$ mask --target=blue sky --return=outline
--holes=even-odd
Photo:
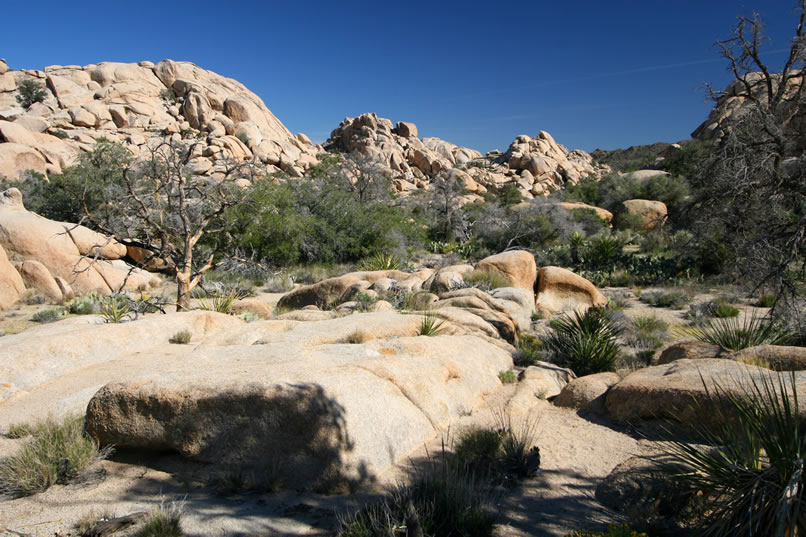
[[[568,148],[611,149],[638,144],[685,139],[707,115],[712,105],[705,100],[704,81],[722,87],[730,80],[725,63],[714,53],[713,42],[730,36],[737,16],[760,12],[767,27],[770,64],[777,67],[794,31],[797,13],[795,0],[564,1],[455,2],[449,1],[296,2],[195,0],[191,2],[42,0],[34,2],[4,2],[0,52],[11,68],[39,68],[54,64],[88,64],[103,61],[186,60],[240,81],[263,98],[270,110],[294,132],[304,132],[316,141],[323,141],[344,117],[371,111],[395,121],[415,121],[421,136],[434,136],[480,150],[505,149],[515,136],[546,130]]]

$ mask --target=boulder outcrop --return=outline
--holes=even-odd
[[[627,214],[636,216],[640,218],[645,229],[650,230],[662,225],[665,222],[668,212],[666,205],[662,202],[653,200],[633,199],[622,202]]]
[[[526,289],[533,292],[537,274],[537,269],[534,257],[530,252],[519,250],[504,252],[487,257],[478,262],[475,266],[476,270],[491,272],[498,274],[507,279],[511,287]]]
[[[602,307],[608,304],[607,298],[588,280],[566,269],[558,267],[541,267],[538,273],[537,292],[536,300],[538,308],[542,311],[550,314],[558,312],[569,312],[574,311],[583,312],[592,307]]]
[[[123,143],[137,156],[147,154],[149,148],[163,141],[192,136],[208,164],[195,163],[194,173],[214,177],[223,170],[227,159],[242,160],[256,158],[274,169],[282,168],[296,176],[316,161],[315,155],[322,150],[305,137],[295,136],[273,115],[260,98],[240,83],[187,62],[164,60],[155,65],[150,62],[130,63],[105,62],[84,66],[50,66],[41,71],[9,71],[0,76],[0,176],[17,181],[21,173],[31,170],[41,173],[58,173],[73,162],[81,152],[91,150],[96,140],[104,138]],[[19,83],[32,78],[46,90],[45,100],[24,110],[14,99]]]

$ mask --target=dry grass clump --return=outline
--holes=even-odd
[[[0,492],[17,496],[30,495],[44,490],[57,483],[65,483],[75,478],[92,463],[108,454],[108,452],[99,452],[99,444],[84,434],[84,420],[82,416],[72,416],[59,421],[52,418],[27,426],[17,426],[17,434],[26,431],[32,436],[18,453],[0,462]]]
[[[169,339],[169,343],[176,344],[187,344],[191,342],[192,336],[192,332],[189,330],[182,330],[177,332]]]
[[[357,329],[345,337],[344,343],[351,344],[363,344],[376,338],[373,335],[366,331],[361,329]]]
[[[508,279],[496,272],[479,270],[473,270],[463,275],[463,281],[472,287],[476,287],[480,289],[489,291],[490,290],[503,287],[510,287],[511,285]]]

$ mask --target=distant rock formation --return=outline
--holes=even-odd
[[[304,134],[294,135],[273,115],[260,98],[240,83],[189,63],[164,60],[155,65],[151,62],[127,63],[106,62],[84,66],[50,66],[42,70],[9,70],[5,62],[0,61],[0,175],[16,181],[21,173],[29,169],[41,173],[60,173],[64,167],[74,163],[79,152],[91,150],[98,139],[103,138],[123,142],[136,156],[160,141],[192,137],[200,142],[190,167],[192,173],[214,177],[223,170],[223,160],[257,158],[273,170],[281,169],[293,176],[301,176],[304,170],[317,162],[315,155],[323,149],[313,145]],[[18,89],[24,80],[34,80],[45,88],[45,99],[25,109],[17,101]]]
[[[483,155],[475,150],[458,146],[437,138],[418,138],[418,128],[412,123],[402,122],[396,123],[372,113],[344,119],[323,146],[329,151],[363,155],[380,163],[387,176],[391,178],[397,191],[404,194],[419,189],[427,189],[432,177],[451,175],[462,183],[465,189],[472,193],[465,201],[474,201],[490,188],[497,188],[509,183],[514,184],[527,199],[561,188],[566,183],[576,184],[581,178],[589,176],[599,177],[610,168],[595,165],[591,156],[580,150],[569,151],[558,143],[546,132],[542,131],[534,138],[524,135],[517,136],[505,153],[493,152]]]

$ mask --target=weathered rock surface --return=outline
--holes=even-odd
[[[717,345],[701,341],[683,341],[671,345],[662,351],[657,361],[657,365],[664,365],[682,359],[692,359],[690,360],[713,358],[726,358],[730,352]]]
[[[578,209],[594,211],[600,219],[609,223],[613,221],[613,214],[609,211],[605,209],[583,203],[573,202],[561,202],[560,206],[569,211],[577,210]]]
[[[477,407],[485,396],[500,390],[498,372],[512,367],[511,353],[481,338],[469,336],[413,337],[421,317],[391,313],[369,313],[318,322],[262,321],[246,323],[232,316],[199,311],[187,313],[149,316],[135,322],[109,326],[92,316],[70,319],[29,330],[23,334],[5,337],[0,355],[0,425],[66,412],[87,406],[88,431],[104,443],[148,449],[171,449],[198,460],[246,467],[274,463],[287,470],[287,487],[308,488],[341,472],[351,477],[379,475],[439,433],[462,413]],[[193,345],[170,345],[167,339],[183,328],[193,333]],[[346,344],[347,337],[359,329],[374,336],[362,344]]]
[[[574,379],[567,384],[552,402],[557,406],[571,408],[589,412],[602,413],[605,409],[605,401],[608,390],[622,379],[618,374],[610,372],[603,372]]]
[[[534,257],[530,252],[518,250],[514,250],[493,255],[485,258],[478,262],[475,266],[476,270],[485,271],[499,274],[508,280],[511,287],[526,289],[533,292],[537,274],[537,269]]]
[[[806,370],[806,348],[793,346],[760,345],[738,351],[728,356],[728,358],[764,367],[768,366],[772,369],[780,371],[797,371]]]
[[[537,293],[536,299],[539,309],[547,313],[567,312],[576,311],[583,312],[592,307],[602,307],[607,305],[607,298],[588,280],[566,269],[558,267],[541,267],[538,274]]]
[[[10,262],[1,244],[0,246],[0,310],[7,308],[19,301],[25,289],[24,283],[20,275]]]
[[[752,380],[760,381],[763,375],[772,374],[768,370],[730,360],[704,358],[696,360],[681,359],[668,364],[649,367],[635,371],[611,388],[606,396],[606,409],[611,418],[620,422],[626,422],[643,419],[670,418],[688,424],[707,424],[714,416],[712,408],[706,402],[706,386],[713,392],[716,384],[720,389],[735,393],[742,393]],[[795,372],[798,392],[806,388],[806,373]],[[806,410],[806,402],[800,401],[802,411]],[[692,404],[696,398],[700,405]]]
[[[639,217],[642,221],[645,229],[650,230],[661,225],[665,222],[668,212],[666,205],[663,202],[651,200],[634,199],[624,201],[623,204],[627,213]]]
[[[31,169],[40,173],[60,172],[64,167],[74,162],[77,155],[92,148],[96,139],[103,137],[122,142],[137,156],[146,154],[149,148],[174,136],[182,137],[192,129],[198,133],[201,152],[209,155],[208,166],[196,161],[194,173],[213,176],[228,157],[240,160],[256,157],[266,164],[280,165],[297,175],[317,161],[315,155],[322,150],[305,137],[295,136],[273,115],[260,98],[240,83],[189,63],[164,60],[155,65],[145,61],[135,64],[108,62],[84,66],[47,66],[39,79],[29,71],[11,71],[0,75],[0,117],[7,121],[0,121],[0,175],[16,181],[21,172]],[[47,95],[43,103],[38,103],[25,110],[18,106],[14,98],[19,82],[33,77],[44,85]],[[236,135],[247,141],[245,145]]]
[[[26,210],[19,189],[10,189],[0,193],[0,243],[12,262],[37,261],[46,268],[52,278],[60,278],[69,284],[74,291],[83,294],[93,291],[105,293],[118,291],[126,280],[125,289],[137,289],[146,288],[155,276],[129,266],[119,260],[126,252],[125,247],[106,237],[81,226],[49,220]],[[48,279],[38,269],[36,279],[41,282]],[[42,291],[53,286],[49,283],[43,284]]]

